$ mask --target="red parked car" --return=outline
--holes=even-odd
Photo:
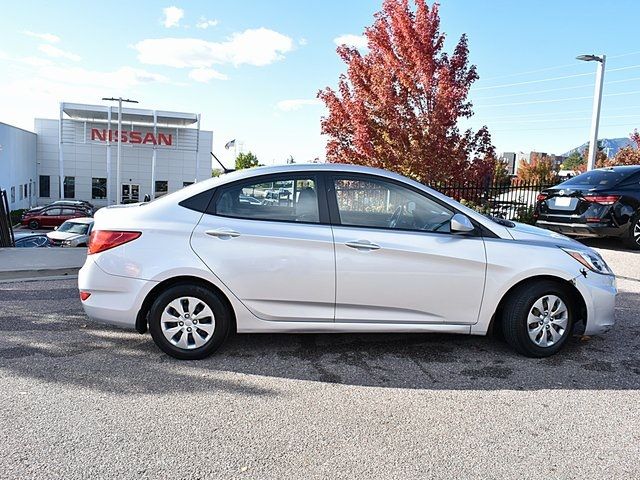
[[[82,217],[86,217],[87,213],[85,209],[67,206],[63,207],[51,205],[38,210],[25,213],[21,221],[21,225],[26,225],[32,229],[37,229],[41,227],[50,227],[50,228],[59,226],[66,221],[73,218]]]

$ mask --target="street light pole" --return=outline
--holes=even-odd
[[[112,97],[108,98],[104,97],[101,99],[104,101],[118,101],[118,119],[117,142],[117,154],[116,177],[116,204],[120,204],[122,200],[121,195],[122,195],[120,183],[121,181],[121,138],[122,110],[122,102],[133,103],[138,103],[138,101],[129,99],[124,99],[121,97],[116,98]]]
[[[587,165],[587,170],[589,171],[595,168],[595,164],[597,149],[598,132],[602,98],[604,70],[605,70],[606,55],[596,56],[598,55],[581,55],[575,58],[584,61],[594,61],[598,62],[595,85],[592,119],[590,135],[589,150]]]

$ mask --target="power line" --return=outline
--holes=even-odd
[[[548,71],[556,70],[569,67],[576,67],[580,64],[574,62],[565,64],[548,67],[532,70],[508,74],[484,78],[480,78],[478,82],[482,82],[497,79],[514,77],[519,76],[526,75]],[[640,51],[635,51],[627,53],[615,55],[608,55],[607,58],[608,60],[630,56],[636,55],[640,54]]]
[[[593,84],[582,84],[580,85],[550,89],[532,91],[528,92],[515,93],[511,94],[499,95],[484,97],[477,98],[477,100],[482,100],[500,98],[505,98],[510,97],[532,95],[536,94],[567,90],[589,87],[593,88]],[[625,82],[640,80],[640,77],[635,77],[633,78],[610,81],[606,82],[606,85],[621,83],[627,83]]]
[[[473,91],[484,90],[499,88],[506,88],[516,86],[547,82],[579,77],[588,76],[593,76],[592,72],[577,74],[556,77],[519,82],[508,84],[503,84],[491,86],[475,88],[472,88]]]
[[[541,116],[545,117],[550,116],[564,115],[574,113],[591,113],[593,109],[583,109],[581,110],[564,110],[561,112],[549,112],[525,114],[520,113],[495,116],[492,116],[492,118],[513,118],[511,119],[525,118]],[[611,111],[632,110],[640,110],[640,105],[636,106],[619,107],[611,108],[604,108],[607,112]]]
[[[478,105],[474,106],[480,108],[495,107],[503,107],[523,105],[554,103],[569,101],[589,99],[593,99],[593,96],[581,96],[579,97],[568,97],[557,99],[541,100],[522,102],[514,102],[502,104]],[[606,94],[602,96],[604,97],[619,96],[635,94],[640,94],[640,89],[635,91],[625,92]]]
[[[592,117],[574,117],[570,118],[560,118],[529,120],[502,120],[487,122],[488,124],[503,123],[523,124],[530,123],[550,123],[548,122],[575,121],[590,120]],[[630,115],[610,115],[602,117],[604,120],[615,118],[636,118],[640,117],[640,114],[634,114]]]
[[[510,129],[491,129],[491,133],[498,132],[512,132],[516,131],[529,132],[539,131],[560,130],[570,130],[579,129],[584,130],[584,126],[572,126],[570,127],[559,127],[537,128],[532,128]],[[614,124],[602,125],[599,128],[623,127],[622,126],[638,127],[638,122],[634,123]]]

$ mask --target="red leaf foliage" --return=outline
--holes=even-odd
[[[328,115],[321,120],[321,132],[328,136],[327,159],[331,162],[360,164],[392,170],[423,182],[473,181],[490,177],[494,167],[495,151],[487,128],[460,130],[457,121],[473,116],[472,105],[467,97],[472,83],[478,79],[475,66],[469,65],[467,37],[462,35],[451,55],[443,51],[445,35],[439,31],[440,21],[437,3],[430,8],[424,0],[415,0],[415,9],[410,6],[408,0],[385,0],[381,11],[376,14],[374,24],[364,31],[369,44],[366,54],[344,44],[336,50],[347,66],[347,72],[339,77],[337,92],[328,87],[318,93],[328,108]]]

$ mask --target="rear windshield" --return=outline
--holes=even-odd
[[[615,185],[629,175],[629,172],[616,172],[612,170],[595,170],[583,173],[562,183],[561,186],[611,186]]]

